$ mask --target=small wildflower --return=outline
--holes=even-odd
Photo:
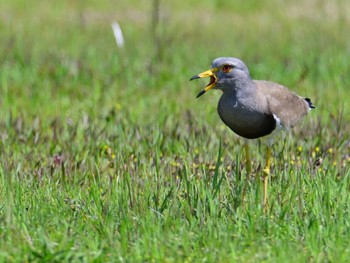
[[[337,162],[335,160],[333,163],[333,166],[336,166],[337,164]]]
[[[294,165],[295,163],[293,159],[292,161],[291,159],[290,164]]]
[[[179,163],[175,161],[171,161],[171,166],[178,167],[181,165]]]
[[[301,145],[299,146],[298,146],[297,150],[299,151],[297,152],[302,152],[303,148]]]
[[[332,154],[333,153],[333,149],[331,148],[329,148],[328,151],[329,154]]]
[[[109,155],[110,155],[112,151],[110,147],[108,145],[104,145],[103,148],[104,152]]]
[[[113,153],[111,156],[112,159],[115,159],[116,157],[117,156]]]
[[[59,166],[63,164],[64,160],[64,156],[61,154],[55,154],[53,157],[53,162],[54,166]]]
[[[320,148],[318,147],[316,147],[315,150],[316,153],[320,152]]]
[[[318,168],[318,172],[322,172],[322,168]]]
[[[314,150],[311,155],[313,159],[314,158],[316,157],[316,152]]]
[[[214,165],[210,165],[209,168],[209,170],[215,170],[216,166]]]
[[[120,111],[122,108],[122,106],[118,103],[115,104],[115,109],[116,111]]]

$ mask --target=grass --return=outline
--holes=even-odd
[[[128,262],[346,262],[350,258],[349,239],[350,140],[349,67],[350,51],[346,31],[350,21],[348,1],[296,1],[292,3],[277,1],[200,1],[189,1],[185,4],[160,2],[159,20],[155,19],[151,3],[94,1],[62,1],[54,3],[35,1],[29,5],[24,1],[2,1],[0,10],[0,157],[0,261],[13,262],[33,261],[54,262],[69,261]],[[265,150],[263,142],[252,143],[253,177],[248,188],[246,206],[242,209],[241,198],[245,176],[243,142],[222,124],[216,113],[216,106],[220,93],[215,90],[196,100],[195,96],[206,82],[188,83],[190,77],[207,69],[212,59],[220,56],[236,56],[245,60],[254,79],[267,79],[282,83],[304,96],[310,97],[317,106],[294,131],[280,136],[274,145],[272,175],[269,187],[270,208],[265,214],[262,207],[262,183],[260,178]],[[121,50],[117,46],[110,28],[113,20],[120,22],[126,45]]]

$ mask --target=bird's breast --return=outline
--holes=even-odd
[[[253,101],[242,101],[238,100],[235,96],[226,96],[223,94],[219,101],[218,108],[218,113],[223,122],[234,132],[240,136],[249,139],[253,139],[265,136],[271,133],[276,127],[276,121],[274,117],[271,113],[262,111],[257,108]]]

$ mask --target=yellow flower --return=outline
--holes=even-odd
[[[209,168],[209,170],[215,170],[216,166],[214,165],[210,165]]]
[[[116,103],[115,106],[115,110],[118,111],[122,109],[122,106],[118,103]]]
[[[333,153],[333,149],[331,148],[329,148],[328,151],[329,154],[332,154]]]
[[[315,151],[317,154],[320,150],[320,148],[318,147],[317,148],[316,146]]]
[[[179,163],[175,161],[171,161],[171,165],[175,167],[179,167],[181,165]]]
[[[299,151],[297,152],[302,152],[303,148],[302,146],[298,146],[297,150]]]

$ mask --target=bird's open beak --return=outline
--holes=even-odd
[[[194,76],[189,80],[191,81],[195,79],[207,77],[210,77],[210,81],[208,85],[201,91],[200,91],[196,97],[197,98],[204,94],[206,92],[214,87],[216,87],[215,86],[217,82],[217,78],[215,74],[215,72],[218,70],[214,68]]]

